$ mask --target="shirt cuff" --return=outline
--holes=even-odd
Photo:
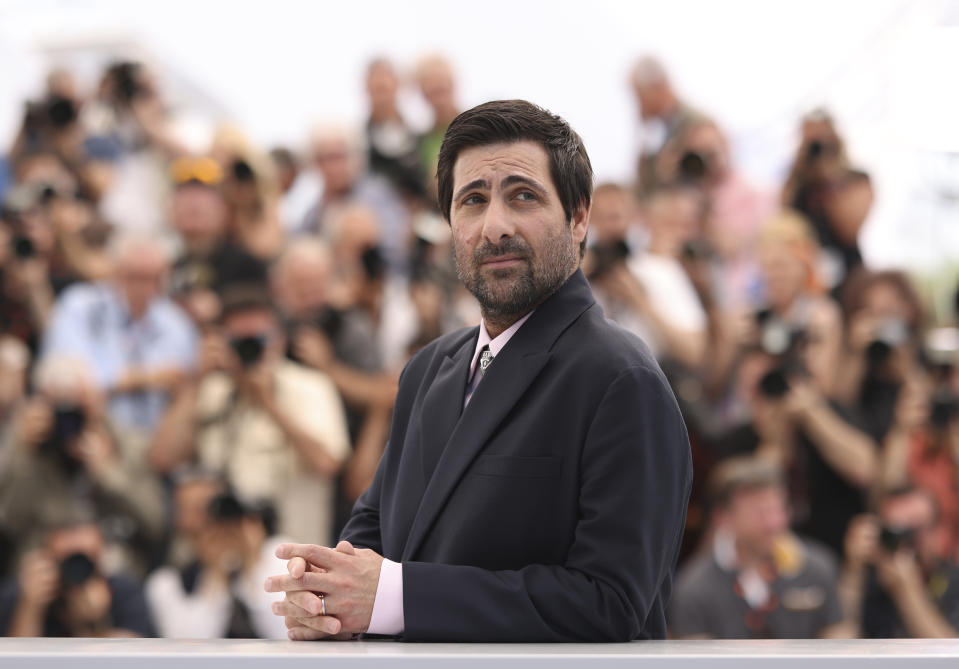
[[[403,587],[402,564],[384,558],[381,567],[368,633],[386,635],[398,635],[403,633],[405,626],[403,604]]]

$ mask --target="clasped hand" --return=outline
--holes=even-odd
[[[369,628],[383,557],[368,549],[356,549],[349,542],[341,541],[335,549],[307,544],[281,544],[276,551],[277,557],[288,560],[288,573],[269,577],[265,583],[266,592],[285,592],[284,600],[273,604],[272,613],[284,617],[290,640],[314,640],[324,638],[349,639],[358,633],[366,632]]]

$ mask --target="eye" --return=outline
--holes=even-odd
[[[480,204],[485,201],[483,197],[478,194],[470,194],[461,201],[461,206],[466,206]]]
[[[518,192],[515,196],[515,198],[521,201],[526,202],[533,202],[537,200],[536,195],[531,191],[527,190],[523,190]]]

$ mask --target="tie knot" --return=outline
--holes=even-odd
[[[479,361],[481,370],[485,373],[486,370],[493,360],[494,357],[490,350],[488,346],[484,346],[481,352]]]

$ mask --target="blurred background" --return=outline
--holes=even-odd
[[[394,3],[122,2],[115,0],[0,0],[0,579],[0,633],[14,635],[284,636],[259,585],[278,566],[271,549],[283,538],[329,544],[373,474],[387,437],[398,374],[410,354],[439,334],[479,322],[478,307],[456,280],[449,253],[449,232],[435,205],[434,163],[446,126],[460,111],[490,99],[524,97],[562,116],[584,137],[597,182],[585,270],[608,317],[643,337],[660,360],[679,399],[692,437],[696,482],[670,625],[677,637],[955,636],[959,627],[959,329],[959,91],[951,84],[959,57],[959,1],[581,2]]]

